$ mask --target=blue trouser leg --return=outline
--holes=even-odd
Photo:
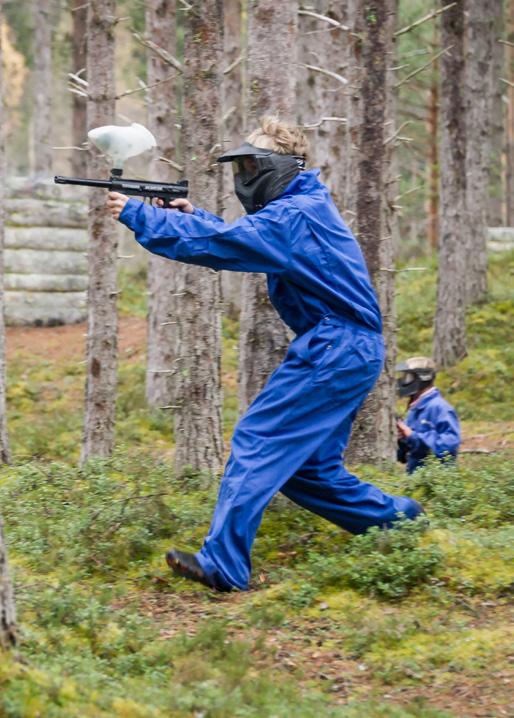
[[[379,374],[383,358],[382,340],[380,336],[349,323],[339,324],[327,319],[327,324],[321,324],[293,342],[284,361],[274,373],[236,428],[232,443],[232,452],[226,467],[209,533],[197,557],[204,571],[221,587],[247,588],[251,569],[250,550],[264,510],[274,494],[287,484],[286,493],[299,503],[356,532],[365,530],[371,525],[382,525],[394,520],[395,511],[405,511],[403,502],[383,494],[380,490],[349,475],[342,467],[336,451],[346,443],[353,418]],[[322,481],[318,490],[313,490],[313,482]],[[338,427],[342,437],[335,439]],[[346,506],[342,499],[346,489]]]
[[[296,503],[354,534],[363,533],[373,525],[390,526],[401,513],[412,519],[419,515],[419,507],[416,502],[406,497],[388,495],[373,485],[361,481],[347,471],[342,462],[341,456],[347,444],[351,428],[351,420],[345,422],[305,463],[281,489],[282,493]]]

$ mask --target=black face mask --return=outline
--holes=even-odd
[[[305,166],[305,158],[297,156],[281,154],[264,149],[255,147],[248,143],[244,143],[241,147],[227,153],[218,159],[218,163],[232,161],[234,169],[235,193],[248,214],[252,214],[258,211],[271,201],[283,193],[288,184],[294,179]]]

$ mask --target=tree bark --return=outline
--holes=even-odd
[[[494,7],[499,0],[467,0],[466,9],[466,51],[465,60],[467,99],[466,110],[467,135],[466,156],[466,176],[467,208],[469,220],[469,229],[467,237],[466,300],[468,304],[483,301],[487,291],[487,219],[489,180],[489,168],[491,160],[491,119],[493,90],[491,67],[494,40]]]
[[[441,112],[439,238],[439,261],[436,311],[434,333],[434,359],[439,367],[452,366],[466,355],[465,295],[466,241],[469,223],[466,208],[466,130],[464,36],[464,8],[461,2],[441,14],[441,47],[452,47],[451,51],[444,54],[441,59]],[[446,5],[445,0],[441,0],[441,4]]]
[[[1,39],[0,35],[0,465],[10,462],[10,452],[7,428],[6,405],[5,347],[5,322],[4,318],[5,306],[4,283],[4,247],[5,231],[4,227],[5,219],[5,190],[7,173],[6,168],[5,145],[5,117],[3,97],[3,57]],[[0,0],[0,16],[2,11],[3,0]]]
[[[83,79],[87,79],[85,71],[87,60],[87,51],[86,47],[87,35],[87,4],[82,0],[71,0],[70,5],[72,16],[72,56],[73,66],[72,70],[75,74],[83,70],[80,75]],[[86,98],[73,94],[72,99],[72,145],[80,148],[87,139],[87,119]],[[87,170],[87,156],[86,151],[74,150],[71,159],[73,176],[84,177]]]
[[[87,369],[84,432],[81,461],[86,461],[92,457],[106,457],[111,455],[114,447],[114,435],[117,368],[117,287],[116,283],[117,243],[117,233],[115,224],[105,209],[105,190],[98,189],[90,193],[89,227],[90,240],[89,251],[88,331],[87,342]],[[87,65],[87,75],[89,79],[87,110],[88,126],[92,128],[112,123],[115,111],[114,50],[115,0],[90,0],[88,8]],[[92,148],[88,155],[88,174],[92,177],[107,177],[110,169],[105,158]]]
[[[340,120],[346,119],[348,109],[347,86],[343,81],[348,79],[349,43],[349,33],[345,29],[308,16],[300,16],[300,66],[298,70],[297,92],[298,121],[306,127],[311,147],[310,165],[320,168],[322,181],[328,186],[336,205],[347,221],[351,221],[351,216],[345,213],[347,204],[346,191],[346,181],[348,158],[345,147],[346,139],[346,123]],[[315,12],[344,26],[348,24],[347,3],[339,0],[318,0],[313,7]],[[308,65],[330,70],[343,79],[339,80],[302,65]],[[327,117],[340,119],[320,121]],[[318,123],[318,127],[308,127]]]
[[[439,139],[438,129],[439,121],[439,65],[436,61],[432,67],[431,76],[427,124],[427,130],[429,138],[428,159],[428,209],[427,226],[429,245],[433,251],[437,250],[439,238],[438,233],[439,227],[438,220],[439,198],[439,149],[438,145]],[[435,30],[433,47],[437,47],[437,34]]]
[[[396,186],[392,161],[395,103],[392,87],[393,37],[396,15],[396,0],[388,0],[384,3],[371,3],[367,0],[354,0],[348,16],[355,18],[354,35],[352,39],[351,100],[349,123],[350,156],[352,164],[349,179],[354,185],[355,232],[364,254],[373,284],[376,290],[383,318],[383,332],[387,353],[385,367],[375,387],[366,400],[355,421],[346,457],[349,462],[375,462],[393,460],[396,443],[394,415],[395,393],[394,368],[396,351],[395,339],[394,284],[393,249],[396,220],[392,204]]]
[[[16,621],[14,596],[8,568],[7,553],[3,533],[2,521],[0,516],[0,649],[4,650],[13,647],[16,643]]]
[[[503,225],[504,219],[503,207],[504,173],[502,165],[502,160],[504,148],[505,126],[506,116],[503,96],[506,88],[499,78],[505,77],[506,64],[505,59],[505,45],[497,41],[504,37],[505,28],[504,7],[503,2],[495,2],[493,6],[494,18],[493,16],[494,30],[492,52],[492,61],[490,66],[492,87],[491,136],[491,157],[490,180],[488,207],[488,226],[495,227]]]
[[[507,226],[514,226],[514,47],[509,46],[507,50],[509,61],[508,65],[509,69],[509,79],[512,84],[507,86],[507,117],[506,140],[506,214],[505,220]],[[510,0],[509,6],[508,37],[510,42],[514,44],[514,0]]]
[[[244,108],[244,89],[246,81],[246,35],[243,20],[243,4],[246,9],[246,0],[224,0],[224,19],[225,23],[223,65],[224,69],[222,89],[223,99],[223,150],[237,146],[242,143],[243,136]],[[223,271],[222,276],[222,284],[223,304],[225,312],[233,318],[239,317],[241,306],[241,294],[243,275],[238,272]],[[234,191],[234,181],[231,163],[224,163],[222,167],[223,183],[223,216],[226,222],[232,222],[243,214],[243,209]]]
[[[221,301],[219,273],[206,268],[182,265],[177,270],[177,293],[181,298],[177,329],[178,352],[177,361],[177,408],[175,415],[176,465],[179,472],[184,466],[215,473],[221,468],[223,460],[221,366]],[[187,11],[184,47],[184,112],[181,137],[181,157],[195,203],[218,215],[221,210],[221,171],[215,160],[220,150],[220,132],[221,106],[220,98],[223,13],[221,0],[207,0],[202,3],[196,3]]]
[[[260,117],[265,114],[276,114],[287,120],[295,119],[296,49],[298,31],[298,5],[296,1],[278,4],[272,0],[255,0],[249,9],[248,46],[248,92],[247,126],[256,126]],[[262,388],[271,373],[284,357],[289,342],[287,330],[269,301],[265,276],[258,274],[245,274],[243,281],[241,318],[240,323],[239,392],[240,412],[244,411]]]
[[[37,0],[33,4],[35,30],[34,39],[34,72],[33,76],[34,98],[33,134],[34,156],[34,170],[36,174],[45,175],[52,175],[51,111],[52,85],[52,26],[53,0]]]
[[[148,404],[154,408],[173,405],[177,348],[177,317],[179,303],[176,296],[176,263],[155,255],[150,255],[148,267],[148,323],[146,397]],[[175,158],[176,144],[175,138],[177,118],[176,113],[177,95],[175,82],[169,81],[152,88],[148,94],[148,127],[156,138],[158,148],[154,154],[155,161],[160,156],[170,159]],[[146,4],[146,34],[158,47],[175,56],[175,3],[171,0],[148,0]],[[151,86],[169,77],[171,69],[156,53],[150,50],[147,59],[148,84]],[[172,182],[178,179],[176,172],[169,164],[154,161],[152,168],[152,178],[166,182]]]

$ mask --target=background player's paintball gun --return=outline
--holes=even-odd
[[[96,128],[89,131],[88,136],[92,143],[111,158],[113,166],[109,180],[54,176],[54,182],[60,184],[67,184],[101,188],[122,193],[126,195],[154,199],[162,199],[165,206],[174,199],[187,197],[188,191],[188,180],[182,180],[176,183],[165,183],[142,180],[123,178],[123,165],[126,160],[156,146],[155,138],[145,127],[134,122],[131,126],[121,127],[112,125]]]

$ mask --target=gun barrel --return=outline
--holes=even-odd
[[[81,178],[77,178],[62,176],[54,176],[54,183],[61,184],[66,184],[84,186],[94,187],[98,187],[106,189],[109,189],[111,185],[111,181],[107,180],[97,180]]]

